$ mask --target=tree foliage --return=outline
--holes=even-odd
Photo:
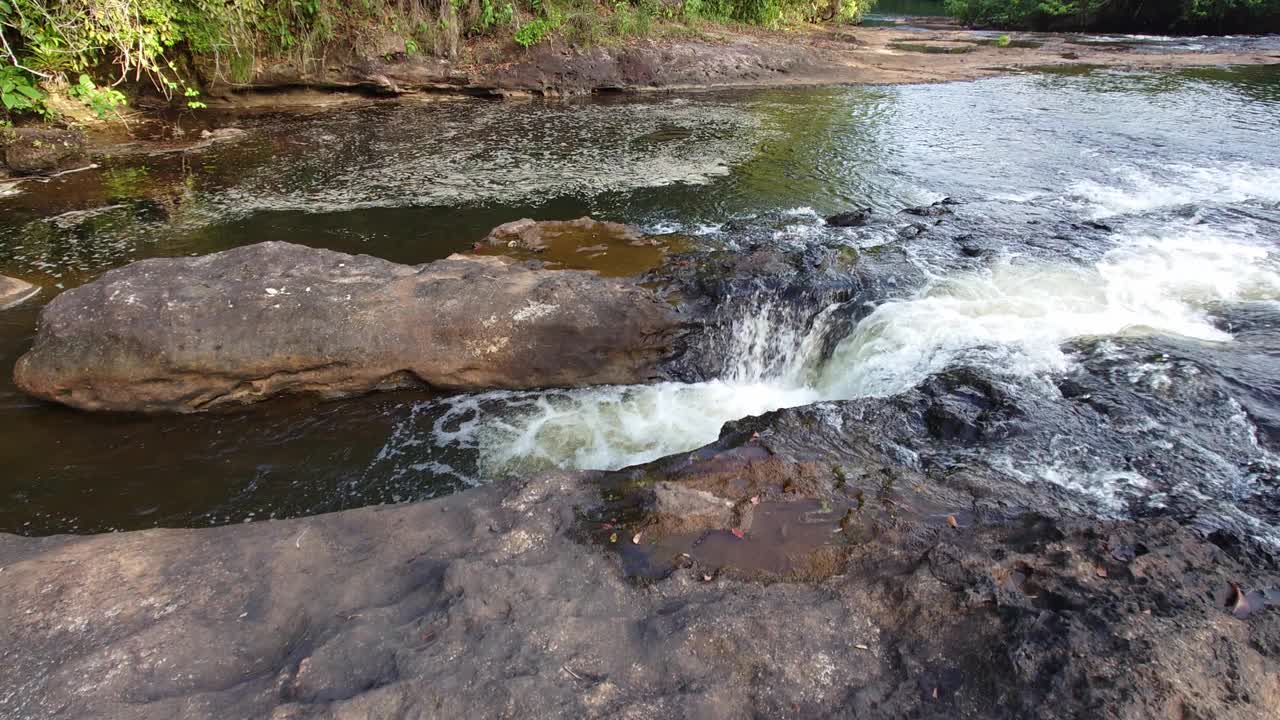
[[[1280,0],[946,0],[947,11],[966,24],[1007,28],[1120,32],[1198,33],[1246,32],[1251,33],[1280,31]]]
[[[493,36],[526,48],[566,32],[585,29],[574,42],[647,35],[656,22],[695,23],[707,20],[774,26],[797,21],[856,20],[875,0],[353,0],[0,0],[0,101],[8,112],[39,110],[46,89],[57,86],[103,115],[123,101],[120,85],[151,86],[164,96],[199,106],[197,87],[211,76],[236,82],[250,79],[258,58],[287,56],[307,62],[337,50],[379,46],[389,34],[401,38],[406,54],[430,53],[453,58],[463,37]]]

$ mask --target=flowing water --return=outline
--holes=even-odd
[[[172,418],[87,415],[31,401],[13,390],[9,370],[31,340],[38,303],[0,314],[0,530],[35,534],[246,521],[428,497],[476,483],[548,467],[619,468],[713,441],[726,421],[783,407],[899,393],[952,366],[975,363],[1031,384],[1053,381],[1088,359],[1075,341],[1084,338],[1172,338],[1191,343],[1240,409],[1232,424],[1257,442],[1218,450],[1222,488],[1250,481],[1239,467],[1268,465],[1280,426],[1280,108],[1280,68],[1149,74],[1076,71],[1026,74],[950,85],[782,90],[513,105],[471,101],[350,108],[311,115],[229,118],[250,131],[244,140],[192,153],[111,158],[95,170],[22,186],[0,201],[0,272],[36,281],[52,294],[138,257],[208,252],[274,238],[418,264],[467,248],[494,225],[524,216],[547,219],[594,215],[684,237],[695,248],[829,248],[870,257],[897,252],[908,266],[851,326],[834,300],[801,307],[761,294],[741,300],[716,348],[724,371],[712,382],[436,397],[403,392],[331,403],[292,398],[229,414]],[[1111,502],[1134,489],[1131,475],[1088,464],[1008,458],[1015,471]],[[909,220],[894,213],[948,196],[961,202],[938,229],[906,240],[895,231]],[[1179,364],[1103,349],[1139,384],[1177,383]],[[823,215],[867,205],[885,221],[861,228],[829,228]],[[1145,435],[1176,443],[1179,429],[1152,426]]]

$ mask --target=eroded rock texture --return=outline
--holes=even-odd
[[[161,530],[80,538],[0,539],[0,644],[6,671],[0,718],[188,718],[711,717],[1274,717],[1280,693],[1275,656],[1280,638],[1280,614],[1273,609],[1238,618],[1220,599],[1233,583],[1275,581],[1246,556],[1218,546],[1167,520],[1152,523],[1064,521],[1029,515],[1009,524],[923,524],[903,518],[901,531],[866,537],[836,574],[808,583],[742,581],[703,566],[685,567],[647,586],[626,581],[609,553],[574,539],[582,529],[574,506],[595,499],[581,476],[554,475],[419,504],[206,530]]]
[[[42,311],[34,348],[17,363],[15,381],[33,395],[89,410],[193,412],[221,405],[248,403],[284,393],[309,393],[334,397],[423,384],[444,389],[515,388],[645,382],[656,377],[680,334],[680,320],[671,308],[632,281],[602,278],[590,272],[546,270],[493,257],[457,256],[418,267],[278,242],[267,242],[201,257],[144,260],[109,272],[97,281],[61,294]]]

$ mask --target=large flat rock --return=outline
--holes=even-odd
[[[701,565],[677,570],[664,579],[634,585],[619,570],[633,552],[662,552],[644,536],[632,543],[633,527],[586,530],[602,544],[584,543],[580,509],[593,505],[596,489],[584,475],[555,474],[422,503],[203,530],[157,530],[85,537],[0,538],[0,719],[127,720],[521,718],[1036,718],[1276,717],[1280,612],[1265,609],[1239,618],[1220,599],[1238,581],[1247,592],[1277,575],[1168,521],[1132,522],[1056,521],[1033,516],[1007,524],[977,524],[967,515],[957,527],[901,515],[846,549],[853,556],[814,582],[753,582]],[[699,562],[736,542],[751,556],[780,542],[760,520],[740,538],[714,530],[693,553]],[[701,459],[739,476],[750,458],[733,449]],[[678,498],[658,503],[665,514],[706,504]]]
[[[248,403],[284,393],[310,393],[334,397],[423,384],[442,389],[520,388],[644,382],[656,378],[680,331],[680,320],[670,306],[633,282],[580,271],[546,270],[493,257],[455,256],[422,266],[406,266],[368,256],[354,256],[279,242],[267,242],[201,257],[144,260],[107,273],[99,280],[56,297],[42,312],[34,348],[17,362],[14,381],[32,395],[90,410],[193,412],[223,405]]]

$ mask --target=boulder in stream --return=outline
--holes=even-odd
[[[87,410],[191,412],[296,392],[337,398],[377,390],[425,385],[442,389],[525,388],[644,382],[655,379],[682,330],[676,311],[636,283],[580,271],[549,270],[496,257],[454,256],[419,267],[279,242],[266,242],[201,257],[148,259],[109,272],[96,281],[58,296],[42,311],[34,347],[16,363],[15,382],[30,394]]]
[[[39,288],[27,282],[11,277],[0,275],[0,310],[11,308],[29,299],[39,293]]]
[[[3,164],[15,173],[21,175],[45,174],[73,169],[88,165],[84,135],[78,131],[47,128],[11,128],[0,130],[0,147],[3,151]]]
[[[873,215],[871,208],[865,208],[832,215],[826,218],[826,223],[831,226],[836,227],[857,227],[867,225],[871,220]]]
[[[927,206],[917,206],[904,209],[900,213],[924,217],[939,217],[953,214],[952,207],[960,204],[959,202],[950,197],[946,197]]]

